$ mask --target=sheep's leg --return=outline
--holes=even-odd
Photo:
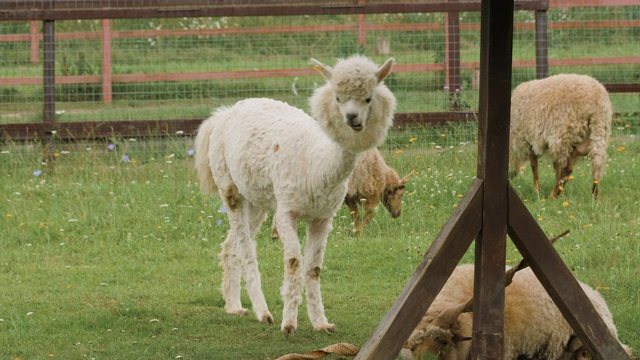
[[[600,197],[599,184],[603,174],[603,170],[604,170],[607,157],[605,152],[604,154],[591,154],[591,166],[593,181],[592,194],[595,199],[599,199]]]
[[[273,324],[274,320],[272,315],[268,309],[265,298],[261,289],[261,277],[258,268],[258,264],[256,248],[255,236],[261,225],[267,217],[267,212],[261,208],[254,206],[246,201],[244,204],[246,209],[245,213],[248,217],[247,221],[249,230],[249,239],[244,247],[245,253],[243,257],[244,261],[244,278],[247,286],[247,290],[256,316],[260,322],[265,323]]]
[[[302,299],[302,292],[304,285],[304,279],[300,268],[302,259],[301,246],[296,231],[296,224],[297,216],[291,212],[277,211],[275,216],[278,232],[284,248],[284,282],[281,290],[281,294],[284,302],[283,317],[281,328],[284,336],[295,335],[297,327],[297,321],[298,307]]]
[[[308,315],[314,329],[318,331],[332,332],[336,330],[335,325],[329,323],[325,315],[322,300],[320,286],[320,276],[328,235],[332,228],[332,218],[310,221],[307,226],[304,269],[305,271],[306,291]]]
[[[372,220],[375,214],[375,210],[378,205],[378,201],[374,199],[368,198],[370,199],[366,199],[365,206],[365,214],[358,233],[361,233],[366,225]]]
[[[353,196],[347,196],[345,199],[345,204],[349,207],[350,211],[351,218],[354,224],[354,234],[358,235],[360,230],[361,232],[360,219],[359,214],[358,201],[357,197]]]
[[[562,166],[558,160],[553,162],[554,167],[556,176],[555,185],[549,197],[550,199],[554,199],[558,197],[564,189],[564,184],[568,181],[573,169],[572,156],[566,160],[566,165]]]
[[[532,169],[533,177],[534,181],[533,188],[534,192],[539,192],[540,188],[541,188],[539,179],[538,164],[538,156],[532,153],[530,155],[530,165]]]

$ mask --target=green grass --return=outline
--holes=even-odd
[[[290,352],[303,352],[341,341],[363,345],[393,302],[470,184],[476,173],[475,127],[471,124],[439,128],[393,130],[383,151],[387,162],[401,174],[417,171],[408,184],[402,217],[393,219],[381,208],[361,238],[353,238],[347,208],[338,212],[327,248],[322,276],[324,301],[328,318],[339,327],[335,334],[314,333],[302,305],[298,333],[288,340],[278,331],[283,308],[279,293],[283,275],[281,243],[271,241],[267,223],[258,235],[258,253],[265,295],[277,325],[262,325],[253,317],[237,317],[226,314],[220,290],[221,271],[216,256],[228,229],[227,217],[220,212],[221,200],[200,194],[190,155],[190,139],[178,138],[151,141],[114,139],[115,149],[108,150],[107,143],[58,145],[55,166],[42,166],[40,146],[4,143],[0,157],[0,236],[3,246],[0,256],[0,344],[0,359],[74,359],[78,358],[123,359],[273,359]],[[590,172],[587,161],[580,161],[560,200],[545,200],[552,187],[552,171],[548,160],[541,160],[542,194],[533,193],[530,169],[513,180],[513,184],[549,236],[568,229],[572,232],[555,246],[577,279],[600,289],[612,312],[622,342],[640,350],[640,288],[637,265],[640,258],[640,193],[636,187],[640,171],[640,145],[630,128],[616,129],[609,150],[610,157],[601,186],[603,197],[598,203],[590,198]],[[510,263],[521,258],[509,241],[507,258]],[[462,262],[473,262],[473,251],[469,249]],[[132,162],[121,162],[125,153]],[[244,292],[243,303],[250,306]]]

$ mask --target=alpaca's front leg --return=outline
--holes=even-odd
[[[332,218],[310,221],[307,227],[307,233],[305,253],[305,264],[304,268],[305,272],[307,305],[309,318],[315,330],[318,331],[332,332],[336,330],[336,326],[329,323],[325,315],[324,308],[322,301],[320,286],[320,277],[326,244],[328,235],[332,228]]]
[[[275,216],[277,229],[284,248],[284,282],[281,290],[281,294],[284,302],[283,317],[281,328],[284,336],[295,335],[297,327],[297,321],[298,307],[301,302],[304,283],[304,279],[300,270],[302,258],[300,242],[296,232],[296,223],[297,217],[293,214],[289,212],[276,212]]]

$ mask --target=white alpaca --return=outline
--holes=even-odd
[[[328,234],[332,228],[332,219],[343,202],[347,189],[347,180],[354,169],[358,154],[382,143],[392,122],[396,99],[383,82],[391,70],[393,58],[379,67],[364,56],[354,56],[340,61],[333,68],[312,59],[327,80],[326,84],[315,91],[309,102],[314,119],[301,110],[271,99],[248,99],[218,110],[200,126],[196,139],[196,165],[202,190],[211,193],[219,193],[228,212],[230,231],[222,246],[220,257],[223,274],[222,290],[228,313],[245,315],[249,312],[241,306],[240,297],[242,276],[245,281],[255,314],[261,322],[273,323],[273,317],[269,311],[262,291],[254,238],[268,211],[273,211],[284,250],[284,283],[281,289],[284,305],[281,329],[285,336],[296,334],[297,314],[304,286],[306,290],[308,314],[314,330],[332,332],[336,328],[326,318],[321,297],[319,278]],[[307,220],[305,257],[303,261],[296,223],[299,218]]]

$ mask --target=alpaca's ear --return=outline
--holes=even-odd
[[[389,58],[382,66],[380,66],[376,73],[376,76],[378,80],[378,82],[381,82],[390,74],[392,65],[393,65],[394,60],[393,58]]]
[[[320,71],[321,73],[327,80],[331,80],[333,69],[329,66],[324,64],[317,60],[313,58],[309,59],[316,65],[316,70]]]

